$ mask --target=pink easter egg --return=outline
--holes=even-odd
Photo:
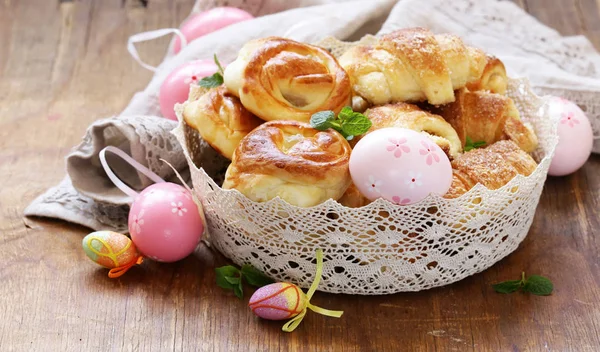
[[[371,200],[382,197],[397,204],[405,205],[415,203],[425,198],[431,193],[442,195],[446,193],[450,187],[452,180],[452,169],[449,159],[439,146],[429,139],[426,135],[405,128],[384,128],[372,132],[363,137],[355,146],[350,157],[349,166],[352,180],[361,193]]]
[[[231,7],[217,7],[210,10],[198,13],[190,18],[181,26],[180,30],[186,39],[188,43],[204,35],[212,32],[235,23],[254,18],[252,15],[247,12],[237,8]],[[181,42],[178,36],[176,37],[173,48],[175,54],[181,50]]]
[[[589,119],[585,114],[577,105],[570,101],[559,97],[552,97],[549,102],[548,111],[551,118],[558,122],[557,130],[559,139],[548,173],[553,176],[562,176],[570,174],[579,169],[587,160],[592,152],[593,144],[593,133]]]
[[[299,287],[290,283],[274,283],[262,287],[255,291],[249,302],[249,306],[254,314],[264,319],[273,320],[281,320],[291,318],[297,315],[305,309],[307,304],[306,296]]]
[[[199,210],[188,190],[177,184],[164,182],[152,185],[143,190],[134,201],[130,210],[128,222],[129,229],[132,240],[143,255],[157,261],[164,262],[173,262],[184,258],[193,252],[200,240],[204,227]]]
[[[209,60],[197,60],[181,65],[168,75],[161,85],[159,93],[159,101],[161,112],[163,116],[172,120],[178,120],[174,111],[174,105],[186,101],[188,97],[190,84],[196,84],[201,79],[205,77],[210,76],[217,72],[218,68],[214,62]]]

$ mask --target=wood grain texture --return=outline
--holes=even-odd
[[[0,278],[0,351],[130,351],[206,350],[211,351],[539,351],[599,351],[600,343],[600,157],[594,155],[584,167],[572,176],[548,179],[529,235],[514,253],[485,272],[448,286],[422,292],[376,297],[366,297],[317,293],[312,301],[319,306],[346,311],[340,320],[309,313],[295,333],[281,333],[281,323],[258,320],[251,313],[246,304],[215,285],[214,267],[226,264],[226,260],[202,245],[194,255],[176,264],[143,263],[118,280],[111,280],[83,255],[81,240],[87,229],[55,221],[22,218],[22,211],[33,198],[64,177],[64,155],[78,142],[91,121],[121,111],[135,91],[142,89],[152,75],[129,58],[124,46],[129,35],[146,30],[177,26],[191,9],[193,0],[149,1],[93,0],[64,1],[38,0],[1,0],[0,5]],[[585,34],[599,47],[600,38],[598,3],[588,0],[521,0],[516,3],[563,34]],[[557,288],[551,297],[535,297],[523,294],[501,295],[492,292],[491,283],[518,277],[522,271],[549,276]],[[161,40],[140,45],[140,54],[149,61],[159,62],[168,42]]]

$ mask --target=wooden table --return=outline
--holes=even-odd
[[[318,293],[313,300],[322,306],[346,310],[341,320],[310,314],[293,334],[281,333],[281,323],[256,320],[246,304],[215,285],[214,267],[226,264],[226,260],[203,247],[195,255],[171,265],[149,262],[118,280],[110,280],[86,258],[81,248],[81,237],[90,230],[54,220],[24,219],[21,212],[32,199],[64,177],[64,157],[72,146],[78,143],[88,123],[121,111],[134,92],[143,88],[152,74],[136,64],[124,50],[128,35],[152,29],[177,26],[190,11],[193,0],[139,2],[106,0],[4,0],[0,2],[0,230],[0,351],[210,350],[221,351],[283,350],[440,351],[450,350],[585,351],[600,351],[600,157],[594,155],[582,169],[568,177],[548,179],[529,235],[514,253],[484,272],[448,286],[421,292],[378,297],[347,296]],[[600,20],[598,3],[591,0],[522,0],[517,3],[543,22],[568,35],[584,33],[600,48]],[[538,297],[525,294],[500,295],[492,291],[491,284],[501,280],[517,278],[521,272],[546,275],[554,281],[556,289],[551,297]],[[158,41],[141,45],[141,55],[156,62],[162,57],[167,41]]]

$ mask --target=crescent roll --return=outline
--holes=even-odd
[[[187,103],[183,111],[183,119],[187,125],[197,130],[203,139],[218,152],[230,160],[235,149],[245,135],[263,122],[245,109],[242,105],[238,98],[229,93],[225,87],[221,87],[210,90],[196,100]]]
[[[389,127],[399,127],[406,128],[425,133],[448,155],[450,159],[457,157],[462,150],[461,140],[452,126],[441,117],[437,115],[424,111],[415,105],[404,103],[395,103],[371,108],[364,113],[372,121],[372,126],[368,132],[378,129]]]
[[[479,80],[485,68],[487,59],[485,53],[479,49],[467,46],[459,37],[449,34],[435,35],[425,28],[406,28],[382,36],[374,46],[357,46],[350,49],[340,57],[340,64],[349,74],[354,94],[360,96],[372,104],[379,105],[394,102],[415,102],[426,101],[435,105],[454,102],[454,90],[463,87],[467,84]]]
[[[449,190],[444,196],[446,198],[455,198],[465,193],[478,183],[480,183],[490,189],[497,189],[502,187],[519,174],[528,176],[536,169],[537,165],[533,158],[511,141],[499,141],[485,148],[475,149],[465,153],[452,161],[453,173],[453,181]]]
[[[339,200],[351,183],[349,168],[349,162],[351,147],[342,135],[332,130],[318,131],[305,122],[289,121],[271,121],[260,126],[244,137],[234,153],[231,165],[227,168],[223,189],[236,189],[252,200],[263,203],[278,196],[294,206],[307,207],[314,206],[331,198]]]
[[[224,82],[231,93],[239,97],[243,105],[250,111],[264,120],[292,120],[308,122],[312,114],[325,110],[332,110],[337,113],[345,106],[350,105],[351,90],[349,77],[331,54],[322,48],[279,37],[270,37],[250,41],[240,50],[238,58],[225,69]]]
[[[504,95],[506,92],[508,84],[508,80],[505,67],[501,60],[493,56],[487,55],[487,63],[480,79],[474,82],[469,83],[465,86],[471,91],[477,91],[482,90]]]
[[[531,128],[523,123],[514,102],[508,97],[483,91],[471,92],[464,88],[456,92],[456,102],[438,107],[431,107],[432,112],[439,114],[454,127],[464,147],[468,136],[473,142],[482,141],[489,145],[499,140],[511,139],[522,149],[527,152],[531,152],[536,149],[538,142],[536,135]]]

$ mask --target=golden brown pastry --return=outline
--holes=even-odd
[[[238,96],[246,108],[264,120],[292,120],[308,122],[312,114],[324,110],[332,110],[337,113],[345,106],[350,105],[351,93],[350,82],[347,74],[332,55],[322,48],[279,37],[270,37],[250,41],[240,50],[238,58],[225,69],[224,82],[230,92]]]
[[[464,147],[467,135],[474,142],[483,141],[488,145],[500,140],[511,139],[526,152],[531,152],[536,149],[538,141],[534,131],[522,122],[518,111],[511,98],[501,95],[482,91],[471,92],[464,88],[456,91],[456,102],[438,107],[430,107],[432,112],[440,115],[454,127]]]
[[[415,105],[404,103],[395,103],[371,108],[364,113],[372,121],[372,126],[367,133],[378,129],[389,127],[400,127],[426,133],[451,159],[457,157],[462,150],[462,145],[458,135],[451,125],[439,116],[422,110]]]
[[[465,86],[471,91],[477,91],[482,90],[504,95],[507,89],[508,80],[505,67],[501,60],[493,56],[487,55],[487,63],[480,79],[474,82],[469,83]]]
[[[361,207],[367,205],[372,202],[368,198],[364,197],[357,187],[352,183],[347,189],[343,195],[338,200],[339,203],[347,207],[354,208]]]
[[[267,201],[278,196],[293,205],[304,207],[314,206],[331,198],[339,199],[351,183],[349,170],[350,146],[342,135],[332,130],[321,131],[311,128],[309,124],[295,121],[271,121],[260,126],[247,135],[241,142],[235,151],[231,164],[227,170],[223,189],[236,189],[254,201],[261,202]]]
[[[382,36],[374,46],[357,46],[344,53],[339,61],[350,77],[354,94],[366,99],[369,103],[377,105],[405,101],[412,102],[427,101],[434,105],[454,102],[454,90],[463,87],[468,83],[479,80],[485,67],[487,59],[484,52],[479,49],[466,46],[461,39],[456,36],[447,34],[435,35],[425,28],[407,28]]]
[[[525,152],[512,141],[499,141],[485,148],[475,149],[463,154],[456,159],[452,161],[453,173],[453,181],[449,190],[444,196],[444,198],[455,198],[465,193],[478,183],[480,183],[490,189],[497,189],[502,187],[519,174],[528,176],[536,169],[537,165],[531,156]]]
[[[188,102],[183,111],[183,119],[187,125],[197,130],[203,139],[223,156],[230,160],[235,149],[243,137],[263,122],[244,108],[238,98],[229,93],[225,86],[220,87],[210,90],[195,101]]]
[[[188,97],[187,101],[190,102],[198,100],[211,89],[205,88],[196,84],[190,84],[189,89]]]

